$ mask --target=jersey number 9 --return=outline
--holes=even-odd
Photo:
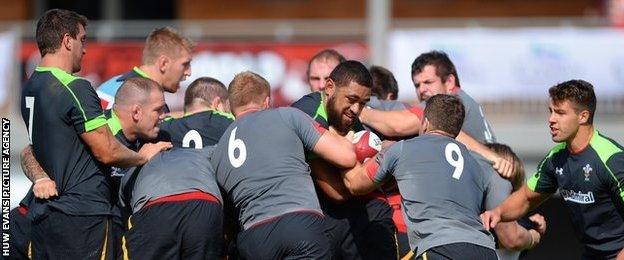
[[[452,177],[458,180],[459,180],[464,168],[464,159],[461,153],[461,151],[458,145],[454,143],[448,143],[445,148],[445,156],[448,163],[455,168],[453,172]],[[456,154],[457,159],[454,158],[453,154]]]

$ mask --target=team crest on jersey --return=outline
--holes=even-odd
[[[583,168],[584,175],[585,177],[585,181],[589,181],[590,174],[592,170],[593,170],[589,164],[586,164]]]
[[[563,168],[561,168],[557,167],[556,170],[556,174],[561,176],[562,174],[563,176]]]
[[[591,204],[595,202],[594,196],[592,192],[590,191],[586,193],[580,192],[582,191],[577,191],[561,189],[560,193],[564,200],[574,202],[580,204]]]

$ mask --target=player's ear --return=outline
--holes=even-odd
[[[263,103],[263,109],[267,109],[270,108],[270,96],[266,96],[268,97],[265,97],[265,99]]]
[[[325,82],[325,86],[324,91],[327,96],[332,96],[335,92],[335,83],[331,78],[327,78]]]
[[[589,120],[590,114],[588,110],[582,110],[578,115],[578,123],[582,125],[585,124],[587,124]]]
[[[445,82],[444,83],[447,94],[452,92],[450,91],[455,88],[456,84],[456,79],[454,75],[450,74],[447,78]]]
[[[156,64],[159,69],[160,72],[164,74],[168,67],[170,62],[170,60],[166,55],[162,54],[158,56],[157,63],[158,64]]]
[[[135,122],[140,120],[142,116],[142,113],[141,106],[137,104],[132,105],[130,112],[131,110],[132,117]]]
[[[425,117],[422,122],[421,128],[419,130],[419,135],[421,135],[427,132],[429,127],[429,122],[427,118]]]
[[[67,49],[65,50],[71,51],[73,47],[72,37],[67,33],[66,32],[63,36],[61,44],[61,47]]]
[[[218,97],[213,98],[212,102],[211,103],[211,107],[213,110],[224,111],[222,110],[223,104],[222,106],[221,98],[217,96]]]

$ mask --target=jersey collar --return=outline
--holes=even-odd
[[[136,67],[133,67],[133,71],[139,75],[144,78],[146,78],[150,79],[149,75],[138,67],[134,66]]]

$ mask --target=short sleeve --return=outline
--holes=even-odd
[[[412,107],[407,110],[412,113],[418,117],[418,118],[422,120],[423,118],[424,112],[423,108],[417,105],[416,105]]]
[[[312,150],[326,129],[320,126],[318,122],[314,121],[311,117],[296,109],[292,108],[283,108],[279,110],[282,118],[285,122],[296,134],[300,138],[304,145],[307,150]]]
[[[606,165],[611,176],[610,176],[612,181],[610,187],[611,192],[615,197],[620,199],[621,206],[624,202],[624,152],[620,152],[614,154],[607,160]]]
[[[555,175],[557,170],[552,163],[552,156],[547,156],[539,165],[536,173],[531,176],[527,182],[528,188],[534,192],[551,194],[556,192],[558,185],[557,180]]]
[[[106,124],[106,119],[101,108],[100,101],[95,91],[89,82],[83,79],[77,79],[68,84],[67,89],[69,96],[68,102],[70,103],[66,116],[66,121],[74,127],[75,131],[79,134],[86,132],[89,132]]]
[[[396,168],[403,145],[403,141],[399,141],[386,150],[383,150],[375,156],[374,161],[368,164],[366,169],[368,177],[375,183],[382,183],[388,179],[394,172]]]

